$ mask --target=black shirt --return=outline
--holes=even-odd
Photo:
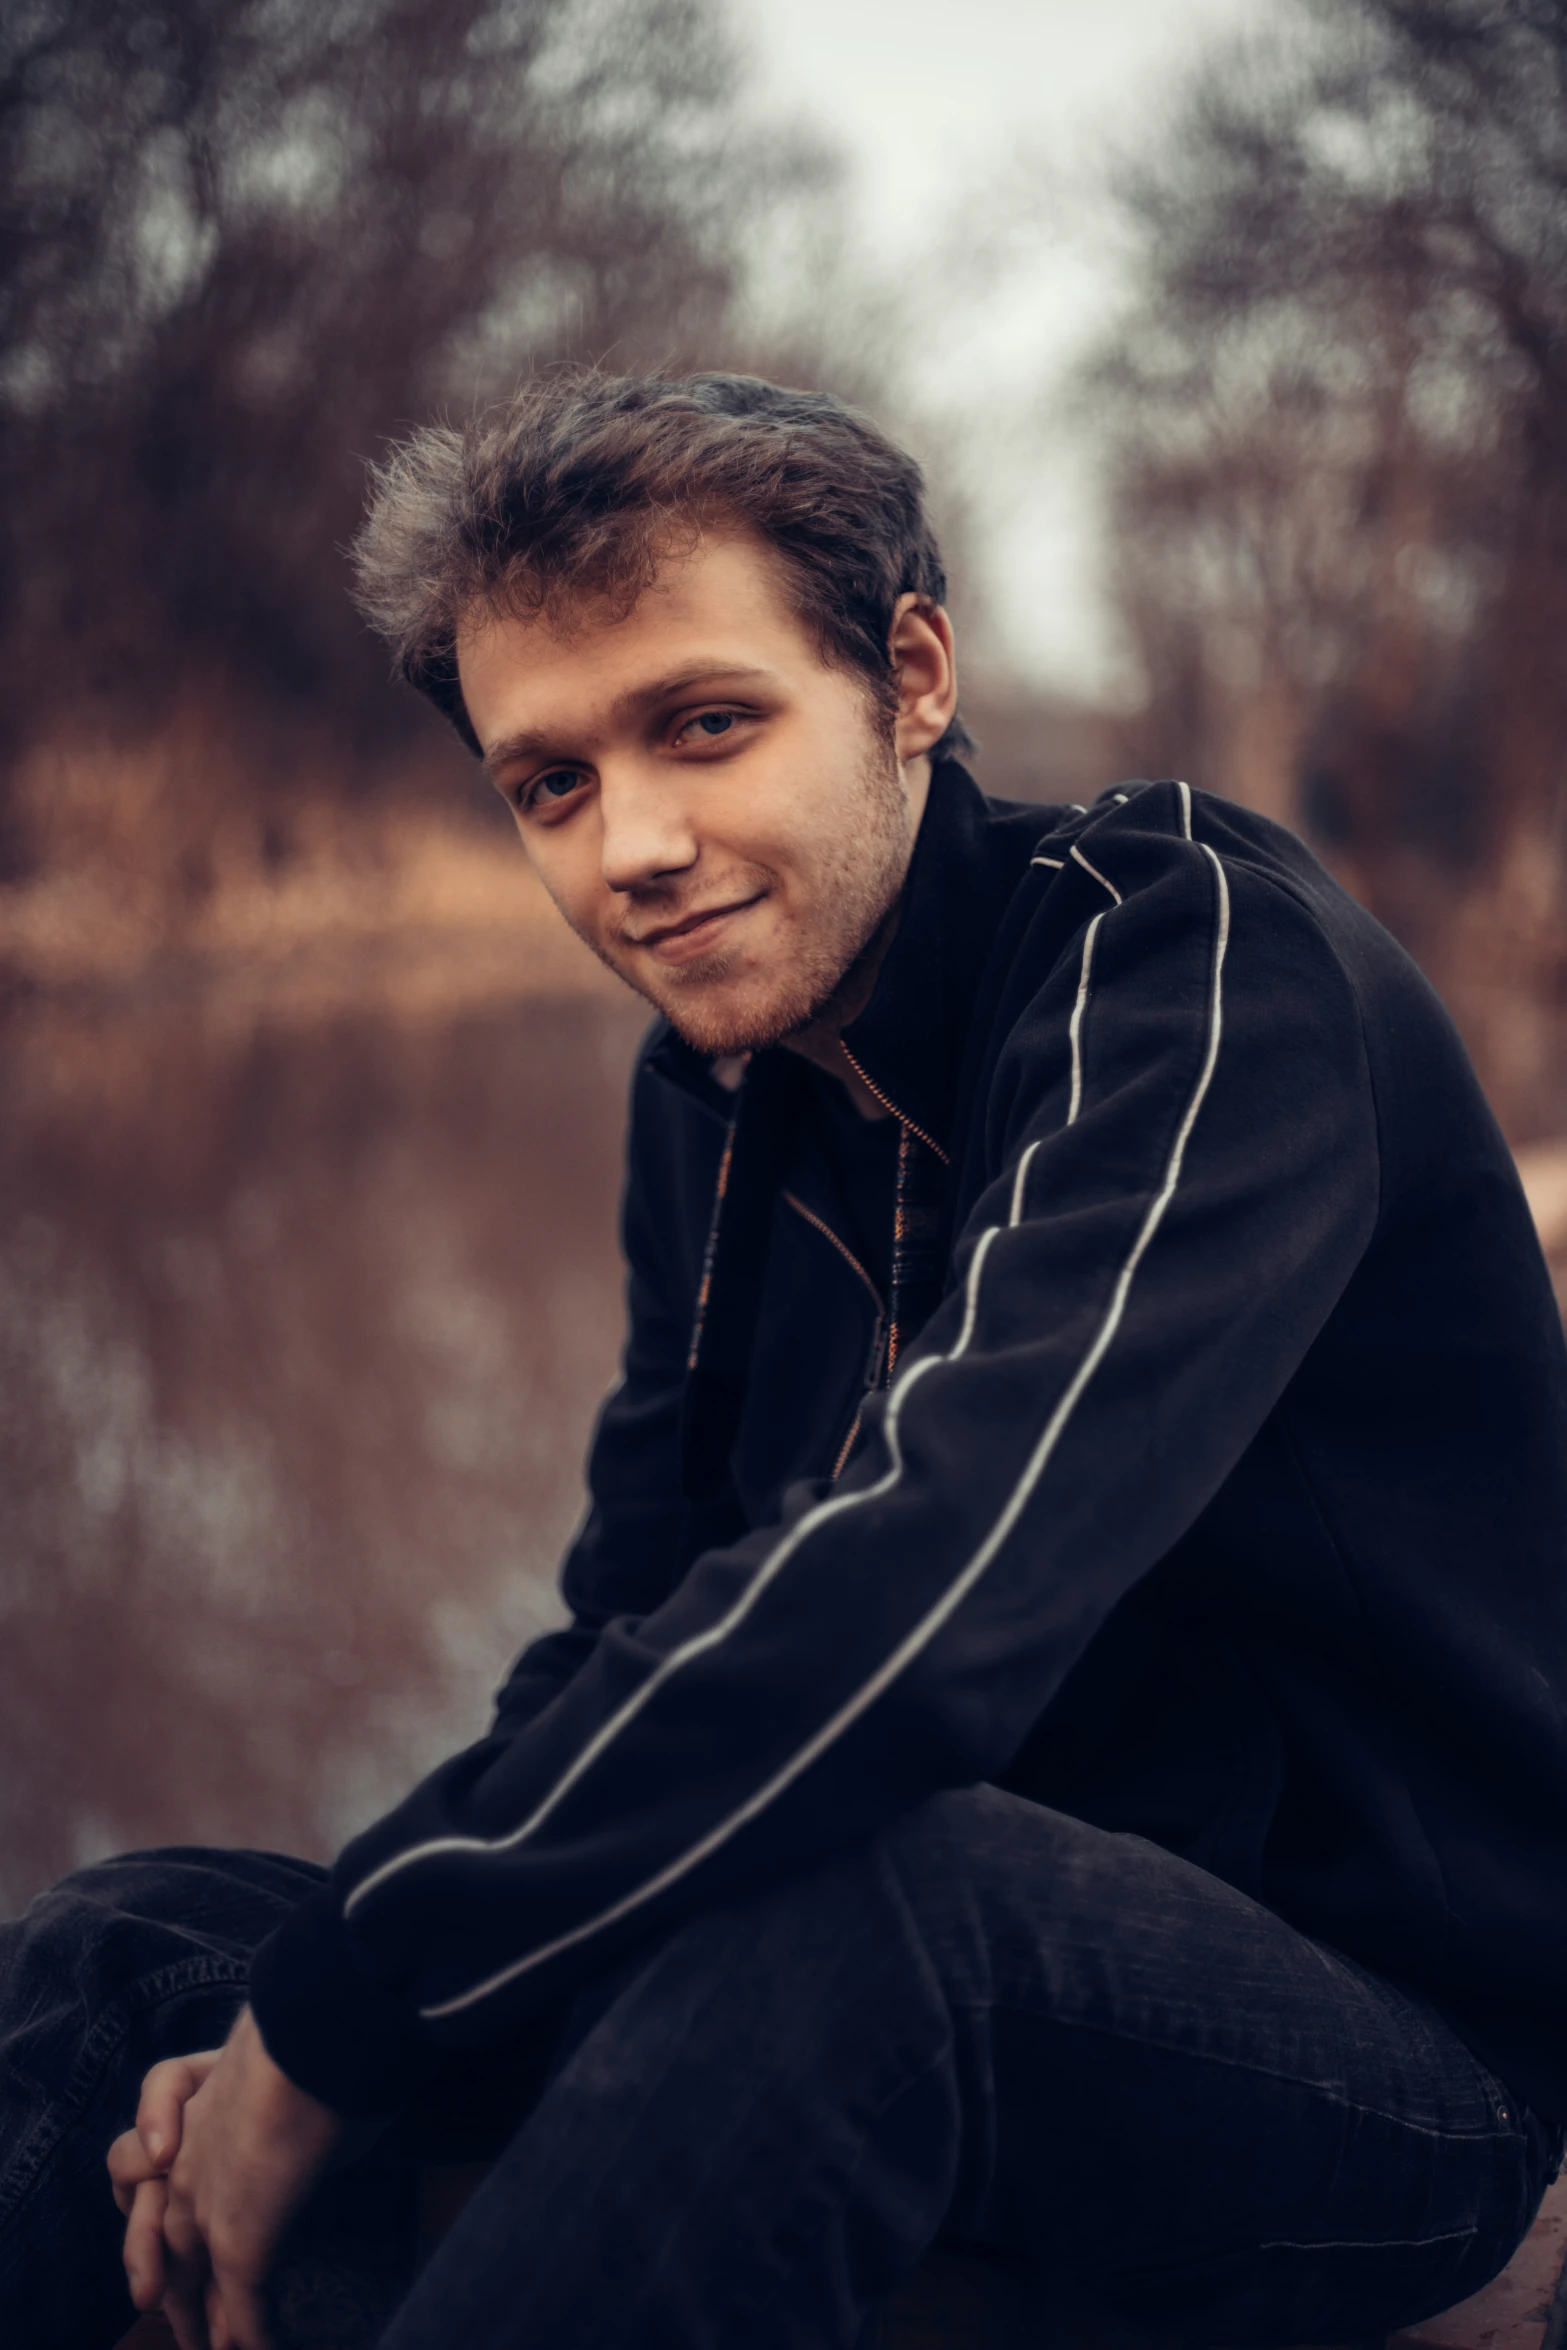
[[[891,1114],[866,1119],[855,1105],[845,1085],[826,1072],[808,1064],[807,1114],[812,1136],[826,1160],[843,1209],[844,1228],[840,1235],[867,1271],[886,1305],[891,1287],[894,1215],[899,1128]]]

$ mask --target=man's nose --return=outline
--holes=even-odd
[[[600,772],[600,803],[602,830],[601,869],[606,884],[615,891],[630,891],[687,869],[696,862],[700,848],[678,789],[665,779],[648,779],[637,775]]]

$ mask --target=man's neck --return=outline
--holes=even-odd
[[[885,1103],[872,1091],[849,1056],[841,1034],[868,1006],[882,965],[899,925],[904,889],[899,894],[864,949],[850,967],[833,996],[812,1021],[784,1041],[788,1047],[843,1084],[860,1116],[873,1121],[891,1115]],[[928,756],[909,762],[902,771],[912,817],[910,857],[911,863],[929,793],[932,764]]]
[[[831,999],[812,1021],[785,1040],[785,1046],[843,1084],[860,1115],[870,1121],[890,1115],[885,1104],[872,1092],[848,1054],[841,1033],[867,1007],[882,963],[896,931],[902,902],[900,893],[864,950],[858,956]]]
[[[842,991],[813,1021],[784,1040],[784,1046],[841,1083],[860,1115],[870,1121],[891,1115],[858,1072],[843,1043],[841,1031],[869,1001],[884,945],[858,1001],[847,1009]],[[712,1076],[729,1092],[738,1087],[749,1057],[743,1054],[718,1058],[711,1065]],[[887,919],[888,943],[896,923],[896,907]]]
[[[867,1120],[879,1120],[891,1114],[887,1107],[871,1089],[848,1056],[838,1027],[817,1022],[787,1041],[789,1048],[840,1082],[860,1115]]]

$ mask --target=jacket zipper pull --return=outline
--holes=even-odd
[[[872,1392],[882,1384],[883,1355],[887,1333],[887,1317],[885,1312],[878,1312],[875,1320],[867,1358],[863,1384],[866,1392]]]

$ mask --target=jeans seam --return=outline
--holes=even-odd
[[[228,1983],[242,1985],[248,1980],[248,1962],[209,1954],[171,1963],[144,1977],[102,2012],[85,2040],[62,2095],[49,2104],[0,2181],[0,2230],[4,2230],[22,2207],[52,2155],[91,2100],[118,2046],[137,2017],[193,1989]]]
[[[1428,2251],[1444,2246],[1472,2247],[1485,2232],[1476,2224],[1421,2237],[1399,2237],[1383,2239],[1247,2239],[1215,2246],[1174,2259],[1164,2258],[1130,2264],[1122,2273],[1142,2282],[1195,2273],[1240,2257],[1250,2259],[1279,2250],[1315,2254],[1341,2251],[1374,2253]]]
[[[902,2064],[902,2052],[889,2059],[887,2091],[868,2106],[855,2144],[834,2160],[832,2175],[816,2169],[794,2188],[788,2209],[789,2221],[803,2219],[814,2231],[829,2197],[846,2202],[870,2154],[870,2142],[887,2112],[903,2098],[946,2073],[949,2078],[955,2054],[950,2032],[939,2047],[927,2057]],[[679,2249],[667,2243],[645,2282],[655,2283],[670,2259],[679,2259]],[[958,2165],[954,2151],[953,2179],[948,2182],[947,2209],[932,2241],[938,2241],[950,2211]],[[774,2212],[774,2234],[785,2232],[778,2213]]]
[[[1481,2232],[1476,2224],[1423,2236],[1381,2239],[1262,2239],[1255,2248],[1260,2252],[1279,2250],[1322,2251],[1353,2250],[1378,2251],[1387,2250],[1426,2249],[1442,2244],[1473,2241]]]
[[[1360,2102],[1317,2080],[1210,2050],[1196,2048],[1175,2039],[1046,2010],[1043,2020],[1206,2064],[1212,2064],[1309,2091],[1347,2113],[1362,2115],[1426,2138],[1455,2143],[1519,2143],[1519,2133],[1507,2127],[1487,2129],[1447,2129],[1413,2120]],[[954,2004],[964,2012],[988,2016],[1006,2005],[1005,2001],[961,2001]],[[1034,2016],[1033,2008],[1021,2011]]]

